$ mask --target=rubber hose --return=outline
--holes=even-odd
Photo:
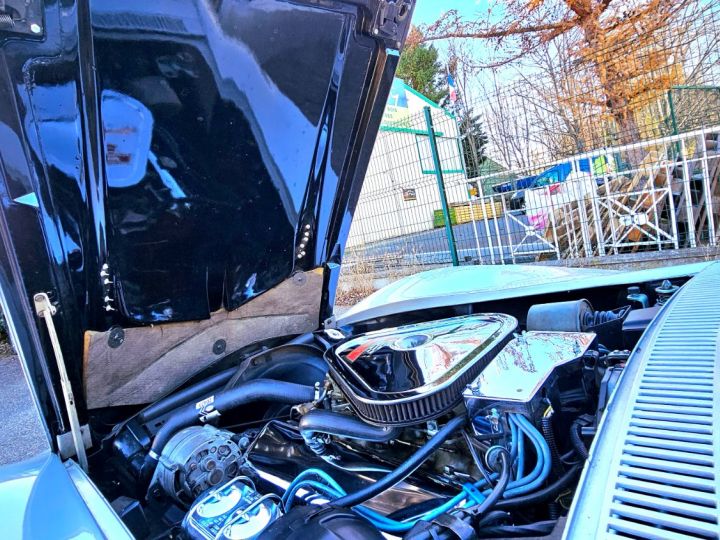
[[[504,449],[500,451],[501,468],[500,475],[496,484],[493,488],[490,493],[480,504],[469,507],[465,511],[475,516],[482,516],[495,506],[504,493],[510,480],[512,470],[509,452]]]
[[[475,448],[472,440],[470,435],[465,430],[462,433],[466,444],[476,466],[480,472],[488,486],[492,485],[491,479],[486,469]]]
[[[526,495],[523,495],[500,501],[494,507],[499,510],[506,510],[523,506],[535,504],[543,502],[559,493],[570,485],[581,470],[581,465],[574,465],[552,484],[542,489]]]
[[[220,414],[227,412],[245,404],[258,401],[269,401],[287,404],[295,404],[309,402],[315,398],[315,387],[268,379],[257,379],[243,383],[237,387],[219,392],[215,395],[212,407]],[[157,433],[152,443],[146,463],[153,469],[165,445],[173,435],[181,429],[201,423],[196,404],[192,403],[181,408],[170,417]]]
[[[574,448],[580,457],[584,460],[588,460],[589,454],[587,448],[582,440],[580,436],[580,425],[576,422],[574,422],[571,427],[570,434],[571,442]]]
[[[141,423],[145,423],[158,417],[192,400],[196,399],[217,389],[224,385],[233,375],[236,371],[236,367],[220,372],[180,391],[163,398],[149,406],[139,413],[138,419]]]
[[[478,521],[477,526],[479,529],[501,519],[506,519],[510,516],[508,513],[501,511],[495,510],[490,512]]]
[[[559,476],[563,470],[561,464],[553,427],[553,422],[551,416],[541,418],[541,427],[543,435],[549,447],[552,461],[552,471],[555,476]]]
[[[324,410],[313,410],[304,415],[299,422],[299,430],[308,447],[312,449],[317,455],[322,455],[327,451],[325,442],[316,437],[320,433],[373,442],[386,442],[397,437],[401,430],[397,428],[389,428],[370,425],[355,417]]]
[[[393,471],[375,482],[355,492],[335,500],[330,503],[333,507],[353,507],[368,500],[403,480],[415,471],[425,461],[456,431],[466,423],[466,416],[459,416],[452,419],[446,424],[428,441]]]
[[[540,537],[548,535],[552,532],[557,524],[556,519],[528,524],[512,525],[486,527],[481,532],[481,537],[500,537],[505,538],[509,537],[524,536]]]

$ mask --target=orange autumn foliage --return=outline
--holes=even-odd
[[[506,0],[500,4],[503,16],[467,20],[455,10],[449,11],[434,23],[420,29],[425,41],[458,38],[489,40],[502,55],[490,65],[496,66],[511,62],[560,37],[568,37],[572,46],[564,52],[575,66],[573,80],[566,85],[573,90],[556,97],[560,101],[565,100],[568,107],[591,106],[601,109],[615,125],[621,143],[639,140],[640,134],[637,118],[647,103],[672,86],[685,82],[682,66],[679,62],[683,28],[677,13],[700,0]]]

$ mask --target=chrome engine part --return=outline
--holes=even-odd
[[[193,504],[181,524],[186,536],[194,540],[250,540],[255,538],[280,515],[279,507],[271,497],[260,495],[250,482],[238,478],[230,481],[219,487],[214,489]]]
[[[153,484],[159,484],[163,491],[174,499],[181,502],[191,502],[204,491],[212,487],[217,486],[238,476],[242,459],[239,447],[232,439],[234,433],[207,426],[193,426],[182,430],[172,437],[163,450],[154,477]]]
[[[475,378],[505,344],[516,329],[518,322],[514,317],[502,314],[478,314],[392,328],[360,335],[339,344],[326,354],[333,380],[337,383],[358,415],[368,422],[382,425],[407,426],[436,418],[446,413],[461,401],[463,388]]]
[[[588,455],[588,444],[602,412],[598,412],[599,396],[607,394],[605,371],[618,372],[629,353],[604,347],[608,324],[621,325],[623,317],[609,319],[608,312],[589,312],[585,300],[558,306],[546,304],[543,310],[570,313],[566,320],[600,323],[582,331],[532,330],[518,333],[518,321],[508,314],[486,313],[406,325],[355,335],[335,343],[321,340],[328,374],[314,386],[305,386],[294,406],[282,420],[264,410],[229,406],[219,421],[234,427],[235,433],[207,425],[184,428],[158,447],[159,456],[149,492],[147,509],[163,517],[169,502],[185,519],[174,522],[172,532],[193,539],[245,539],[261,536],[287,515],[296,515],[308,508],[327,513],[328,507],[363,508],[361,517],[370,529],[390,534],[408,532],[420,521],[431,522],[438,513],[459,517],[474,526],[472,510],[490,499],[496,507],[498,532],[510,537],[531,532],[549,534],[568,507],[567,489],[574,484]],[[286,403],[288,382],[260,378],[241,383],[250,388],[260,387],[277,402]],[[196,397],[177,413],[194,417]],[[273,419],[257,425],[256,412]],[[447,511],[441,500],[460,501]],[[525,494],[542,498],[538,504],[526,501]],[[133,449],[132,438],[126,438],[121,448]],[[313,535],[305,523],[302,534]],[[159,438],[156,430],[151,450]]]
[[[483,371],[463,392],[466,407],[471,417],[495,409],[499,412],[517,412],[533,417],[543,398],[541,390],[545,387],[558,369],[580,359],[589,349],[596,337],[594,333],[556,332],[528,331],[509,342],[498,355],[494,357]]]

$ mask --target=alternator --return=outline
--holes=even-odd
[[[206,425],[185,428],[172,437],[164,448],[155,473],[153,484],[159,484],[163,491],[176,500],[186,503],[194,501],[203,491],[226,482],[238,475],[242,459],[239,447],[232,439],[232,433]]]

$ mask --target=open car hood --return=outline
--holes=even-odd
[[[224,355],[256,341],[313,330],[330,314],[342,249],[412,12],[411,0],[284,1],[278,0],[145,0],[74,2],[14,2],[23,18],[9,31],[1,31],[0,63],[2,192],[0,284],[14,339],[36,385],[40,405],[55,427],[65,423],[47,330],[33,309],[33,294],[46,292],[58,311],[53,318],[81,415],[85,409],[150,402]]]

